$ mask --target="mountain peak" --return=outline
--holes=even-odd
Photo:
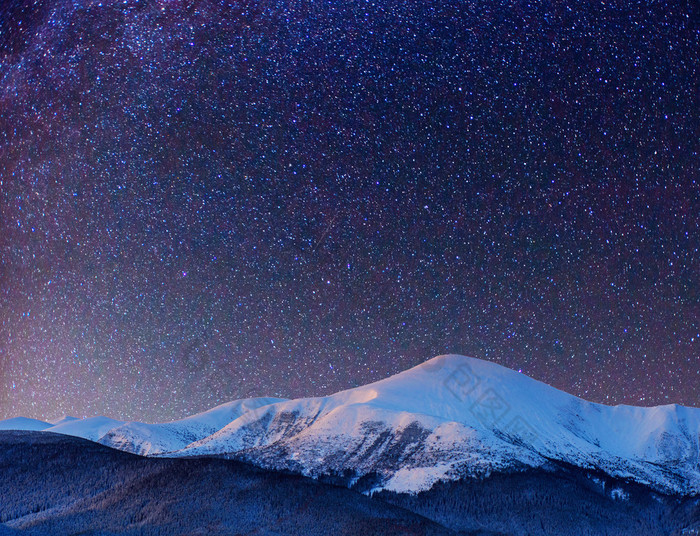
[[[594,468],[616,477],[629,478],[661,490],[685,493],[700,490],[700,471],[697,466],[700,423],[700,409],[667,406],[646,409],[628,406],[604,406],[581,399],[496,363],[456,354],[441,355],[391,377],[325,397],[282,401],[248,412],[213,435],[188,446],[177,455],[227,455],[274,468],[299,468],[311,475],[348,469],[361,473],[378,472],[387,476],[382,488],[405,492],[426,489],[437,481],[469,475],[549,465],[552,459],[585,468]],[[675,467],[671,474],[666,467]]]

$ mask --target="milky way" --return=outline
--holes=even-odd
[[[383,378],[443,352],[461,353],[495,361],[589,400],[607,403],[700,405],[700,9],[696,2],[472,2],[449,0],[330,1],[12,0],[0,11],[0,243],[1,249],[0,418],[19,415],[51,419],[67,414],[150,420],[177,418],[238,397],[321,395]]]

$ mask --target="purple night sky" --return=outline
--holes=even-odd
[[[362,1],[9,0],[0,9],[0,419],[19,415],[47,419],[104,414],[120,419],[171,420],[237,398],[265,395],[291,397],[321,395],[384,378],[444,352],[460,353],[495,361],[589,400],[608,404],[700,404],[700,6],[695,2],[471,2],[452,0]]]

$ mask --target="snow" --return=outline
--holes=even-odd
[[[61,425],[62,424],[79,420],[79,418],[71,416],[64,416],[63,418],[56,421],[51,424],[53,426]]]
[[[93,441],[97,441],[111,429],[124,423],[104,416],[102,416],[76,420],[70,420],[46,429],[45,431],[57,433],[79,437]]]
[[[429,467],[403,468],[398,470],[381,489],[392,491],[399,493],[414,493],[430,489],[436,482],[448,479],[447,473],[452,469],[452,465],[447,463],[440,463],[435,466]],[[372,491],[380,491],[378,489]]]
[[[625,501],[629,500],[629,493],[627,492],[623,489],[618,487],[611,490],[610,494],[612,499],[615,500]]]
[[[10,430],[33,431],[40,431],[45,429],[51,427],[50,423],[35,419],[23,417],[16,417],[9,419],[0,421],[0,430]]]

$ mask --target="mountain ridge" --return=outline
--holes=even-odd
[[[238,459],[270,469],[291,471],[318,478],[331,474],[351,474],[346,483],[369,493],[384,490],[413,493],[430,489],[436,482],[481,477],[492,473],[551,467],[559,462],[629,480],[666,494],[695,495],[700,492],[700,409],[672,404],[648,407],[622,405],[610,406],[589,402],[501,365],[455,354],[443,354],[386,379],[326,396],[294,399],[257,398],[234,401],[172,423],[152,424],[115,422],[96,428],[92,420],[73,421],[45,430],[82,436],[136,454],[170,457],[214,456]]]

